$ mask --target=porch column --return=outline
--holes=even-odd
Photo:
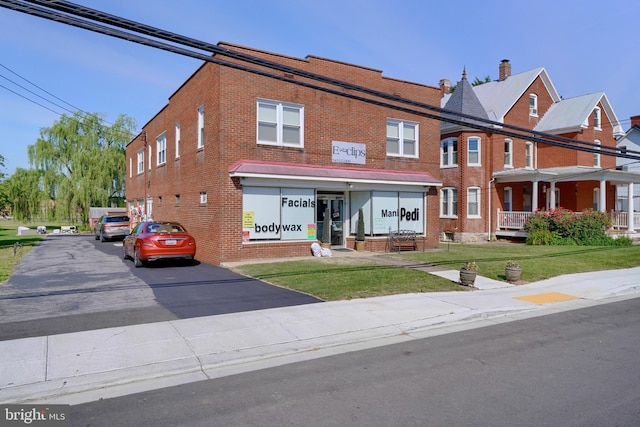
[[[634,201],[633,197],[634,191],[634,185],[631,181],[628,185],[628,205],[627,209],[628,219],[628,232],[633,234],[635,228],[634,219]]]
[[[534,212],[539,208],[538,203],[538,181],[533,181],[532,184],[532,212]]]
[[[549,204],[549,210],[554,209],[555,209],[556,205],[555,185],[555,181],[551,181],[550,184]]]
[[[600,190],[599,195],[600,201],[599,199],[600,212],[607,212],[606,201],[606,180],[601,180],[600,183]]]

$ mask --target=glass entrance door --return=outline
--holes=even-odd
[[[341,194],[324,194],[318,193],[317,200],[317,222],[316,226],[317,234],[317,239],[322,241],[323,231],[325,226],[330,226],[330,240],[332,246],[344,246],[344,232],[343,228],[344,222],[344,196]],[[329,218],[326,220],[324,219],[328,212]]]

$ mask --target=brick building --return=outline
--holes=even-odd
[[[310,244],[321,236],[326,208],[331,213],[331,242],[334,248],[353,248],[358,209],[363,208],[367,250],[382,251],[387,247],[389,230],[406,229],[416,230],[421,246],[436,247],[439,241],[438,194],[440,123],[420,115],[294,83],[307,81],[304,77],[253,66],[275,76],[266,76],[219,64],[206,62],[170,96],[168,104],[151,119],[127,146],[126,198],[129,208],[140,207],[145,215],[157,220],[178,220],[193,234],[198,244],[198,260],[214,264],[229,261],[310,254]],[[438,88],[384,77],[381,71],[313,56],[299,59],[220,42],[222,47],[308,72],[432,105],[439,105],[441,92]],[[315,81],[319,86],[336,88],[347,95],[353,90]],[[237,60],[217,55],[219,59],[240,64]]]
[[[451,94],[449,80],[441,79],[442,107],[452,112],[449,117],[456,118],[455,112],[494,121],[488,130],[477,130],[472,119],[467,126],[443,122],[441,126],[440,177],[443,183],[441,190],[441,228],[443,237],[454,241],[469,242],[489,239],[495,236],[524,237],[523,225],[532,212],[560,207],[578,212],[587,209],[609,212],[615,210],[616,186],[640,182],[640,174],[616,170],[616,157],[604,154],[616,151],[616,139],[624,133],[604,91],[563,100],[543,67],[512,75],[509,60],[503,60],[498,67],[500,79],[475,86],[467,82],[466,72]],[[530,131],[531,137],[510,137],[492,131],[503,128],[503,124]],[[533,136],[540,133],[572,139],[564,146],[538,142]],[[577,148],[590,146],[594,151],[582,151]],[[634,231],[632,222],[628,230]]]

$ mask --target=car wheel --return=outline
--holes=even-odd
[[[138,254],[136,249],[134,249],[133,258],[134,265],[136,268],[141,267],[143,266],[143,262],[139,259]]]

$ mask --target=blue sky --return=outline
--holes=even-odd
[[[566,98],[601,91],[605,92],[624,130],[629,128],[629,116],[640,115],[640,60],[634,51],[640,6],[638,0],[611,0],[607,2],[588,0],[540,0],[526,3],[510,0],[464,0],[456,2],[425,0],[179,0],[109,0],[76,0],[80,4],[208,42],[224,41],[295,57],[319,56],[381,70],[385,76],[435,86],[443,77],[458,82],[465,66],[470,80],[487,77],[497,79],[499,61],[510,59],[513,74],[544,65],[561,97]],[[98,113],[109,123],[121,113],[133,117],[140,128],[165,105],[169,96],[201,65],[200,61],[0,8],[0,133],[0,152],[5,158],[5,173],[12,174],[17,166],[29,168],[27,146],[35,142],[42,128],[51,126],[66,111],[17,86],[15,82],[66,108],[73,108],[25,82],[23,78],[70,104],[85,111]],[[36,105],[33,101],[47,106],[58,114]]]

